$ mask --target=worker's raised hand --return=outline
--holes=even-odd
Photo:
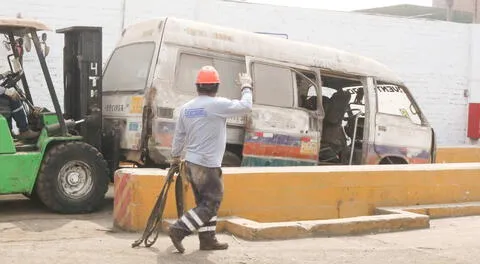
[[[6,95],[12,99],[16,101],[20,100],[21,99],[20,95],[16,90],[15,88],[9,88],[5,90],[5,95]]]
[[[239,73],[239,78],[241,90],[243,90],[245,88],[252,88],[252,78],[246,73]]]

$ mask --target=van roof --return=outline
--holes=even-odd
[[[143,32],[151,31],[160,27],[160,23],[165,23],[163,37],[164,42],[183,46],[192,47],[230,54],[251,56],[258,58],[267,59],[308,66],[360,76],[373,76],[382,81],[403,84],[401,78],[387,66],[373,59],[337,49],[303,42],[250,32],[242,30],[174,17],[163,17],[156,19],[148,20],[129,26],[125,31],[123,37],[119,44],[124,44],[142,41]]]

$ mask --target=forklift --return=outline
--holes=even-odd
[[[102,128],[101,85],[102,49],[101,36],[101,28],[93,27],[75,27],[56,30],[65,35],[64,58],[64,113],[61,108],[46,61],[49,51],[46,32],[39,35],[39,31],[51,31],[48,27],[39,21],[19,18],[0,19],[0,32],[5,37],[4,44],[9,53],[7,60],[10,69],[0,83],[3,88],[16,88],[28,117],[30,129],[40,133],[37,138],[26,140],[17,140],[11,130],[12,120],[11,110],[4,101],[0,109],[0,195],[9,194],[22,194],[41,203],[54,212],[70,214],[88,213],[98,210],[104,203],[104,199],[113,173],[101,151]],[[52,111],[35,105],[32,97],[31,90],[26,77],[27,69],[23,69],[23,56],[25,51],[33,51],[32,44],[35,50],[54,110]]]

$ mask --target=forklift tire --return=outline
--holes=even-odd
[[[34,189],[30,194],[24,193],[23,195],[31,201],[35,203],[42,203],[36,191],[36,189]]]
[[[36,184],[36,191],[41,201],[50,209],[57,212],[66,214],[89,213],[98,210],[103,204],[108,187],[109,181],[107,164],[101,153],[95,148],[83,142],[70,142],[58,144],[50,148],[45,155]]]

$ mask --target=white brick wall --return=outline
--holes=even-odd
[[[439,145],[466,144],[466,123],[468,98],[464,98],[464,90],[471,89],[470,100],[480,102],[480,25],[472,25],[376,16],[351,13],[240,3],[209,0],[178,0],[174,1],[160,0],[127,0],[125,18],[126,25],[142,20],[159,16],[172,16],[209,22],[248,30],[289,34],[290,39],[305,41],[335,47],[374,58],[388,65],[402,76],[438,133]],[[104,57],[108,56],[119,36],[121,20],[121,1],[100,1],[86,0],[80,3],[69,4],[70,1],[51,0],[39,2],[32,0],[18,0],[0,11],[0,15],[15,15],[18,10],[23,10],[24,17],[35,17],[43,20],[55,28],[76,25],[92,25],[104,27]],[[60,93],[62,86],[61,60],[63,41],[63,36],[50,33],[49,40],[52,50],[48,63],[52,67],[55,82]],[[38,85],[38,73],[29,81]]]
[[[77,25],[88,26],[99,26],[103,27],[103,52],[105,58],[111,52],[121,32],[121,26],[120,22],[121,14],[121,1],[113,0],[96,1],[92,0],[75,1],[67,0],[63,1],[59,0],[17,0],[15,1],[4,1],[0,10],[0,16],[15,17],[17,13],[21,13],[23,17],[39,19],[52,28],[53,32],[47,32],[48,37],[47,43],[50,47],[50,53],[47,58],[47,63],[60,101],[63,102],[63,41],[64,35],[55,33],[55,30],[65,27]],[[35,51],[32,46],[32,52],[26,54],[24,60],[24,67],[26,72],[27,80],[31,89],[35,104],[44,105],[53,110],[48,92]],[[4,47],[0,47],[0,70],[8,70],[8,64],[6,64],[6,55]],[[4,40],[3,36],[0,36],[0,41]]]
[[[471,78],[470,81],[469,86],[471,93],[471,102],[480,103],[480,25],[472,27],[471,36],[471,50],[470,55],[472,62],[471,61],[470,74]]]

